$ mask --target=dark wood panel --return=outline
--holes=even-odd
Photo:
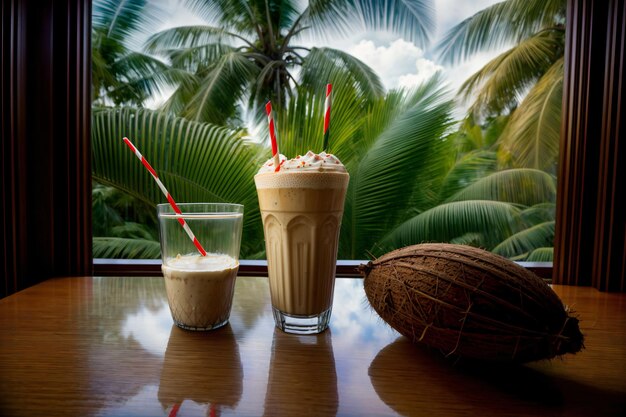
[[[73,274],[82,275],[91,273],[91,169],[90,130],[91,52],[90,48],[91,4],[90,0],[8,0],[2,2],[2,179],[2,202],[1,209],[3,250],[0,254],[4,270],[0,292],[0,297],[53,276]]]
[[[620,0],[595,1],[589,0],[568,0],[562,132],[561,137],[558,182],[553,280],[557,283],[575,285],[593,285],[601,290],[626,291],[625,271],[626,255],[626,206],[619,194],[623,187],[625,146],[618,146],[621,138],[620,123],[625,117],[622,104],[624,57],[624,2]]]

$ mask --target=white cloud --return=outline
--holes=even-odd
[[[349,48],[348,52],[370,66],[381,78],[388,89],[400,87],[412,87],[431,77],[434,73],[444,68],[424,57],[424,51],[411,42],[400,38],[390,42],[387,46],[378,46],[371,40],[362,40],[353,46]]]
[[[173,323],[168,305],[167,300],[163,298],[157,312],[144,306],[138,312],[128,315],[122,325],[121,334],[123,337],[132,338],[138,342],[146,351],[159,356],[164,356]]]

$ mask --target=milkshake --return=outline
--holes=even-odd
[[[238,270],[238,262],[229,256],[209,253],[205,256],[191,254],[166,260],[162,267],[170,310],[175,324],[180,327],[192,330],[206,330],[218,328],[226,324],[229,318],[232,303],[235,281]]]
[[[305,155],[287,161],[282,154],[280,171],[274,172],[273,159],[266,162],[255,177],[264,230],[272,306],[276,325],[284,331],[292,333],[319,333],[328,326],[332,304],[339,234],[349,176],[343,165],[335,156],[326,153],[316,154],[310,151]]]
[[[168,302],[174,323],[179,327],[190,330],[209,330],[219,328],[228,322],[231,308],[236,277],[238,270],[243,218],[243,206],[234,204],[210,203],[188,203],[177,205],[181,213],[175,213],[170,204],[159,204],[157,208],[161,246],[162,266]],[[192,231],[196,239],[192,240],[186,231],[185,226]]]

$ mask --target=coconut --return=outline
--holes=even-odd
[[[449,244],[420,244],[392,251],[361,267],[366,295],[373,309],[393,328],[414,342],[424,344],[439,350],[447,356],[502,362],[525,362],[551,358],[568,353],[576,353],[583,348],[583,336],[578,325],[578,321],[546,282],[530,271],[507,259],[487,251],[469,246]]]

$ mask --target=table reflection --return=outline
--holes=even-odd
[[[507,415],[540,415],[548,410],[554,415],[563,415],[565,403],[576,404],[575,410],[569,409],[566,414],[572,416],[611,415],[622,394],[564,378],[551,376],[544,371],[552,366],[548,361],[524,365],[484,363],[473,361],[452,361],[433,350],[410,343],[408,339],[400,337],[381,350],[371,362],[368,372],[373,386],[380,399],[400,415],[408,417],[413,416],[457,414],[461,412],[488,417]],[[498,404],[493,404],[494,397],[499,399]]]
[[[275,328],[274,332],[265,403],[265,416],[336,416],[338,407],[338,399],[337,378],[332,343],[332,336],[330,328],[318,335],[288,335]],[[298,399],[297,401],[284,401],[289,398]]]
[[[626,415],[626,348],[626,297],[583,288],[558,288],[566,303],[576,305],[586,339],[586,349],[579,354],[517,367],[490,366],[448,361],[439,354],[413,344],[386,325],[367,304],[361,279],[337,279],[330,328],[320,335],[288,335],[275,328],[271,312],[267,277],[238,278],[230,324],[211,332],[189,332],[174,326],[168,309],[162,277],[56,278],[0,301],[0,416],[164,416],[390,416],[455,415],[508,416],[611,416]]]
[[[243,385],[243,369],[238,344],[228,323],[225,327],[211,332],[194,332],[186,331],[172,325],[170,335],[165,354],[158,392],[158,399],[164,410],[168,411],[170,416],[175,415],[184,402],[189,400],[206,408],[206,414],[211,417],[222,415],[222,409],[235,409],[242,395]]]

